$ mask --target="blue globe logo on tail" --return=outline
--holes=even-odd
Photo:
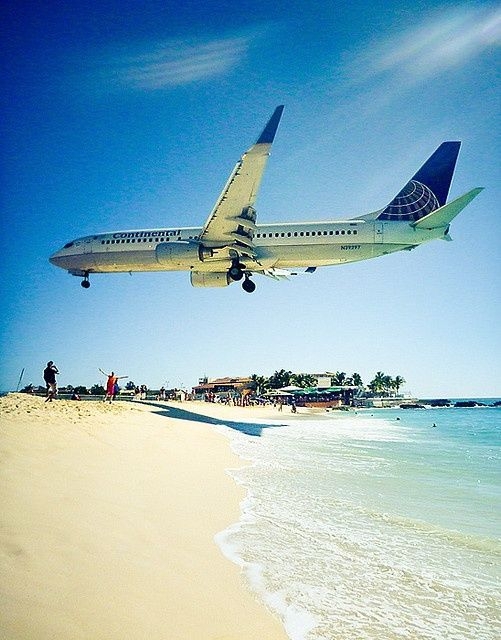
[[[399,220],[412,221],[416,221],[422,218],[438,208],[440,205],[437,198],[430,188],[424,184],[415,180],[411,180],[385,208],[378,217],[379,220],[397,221]]]
[[[419,220],[446,204],[451,182],[461,143],[457,141],[447,141],[442,143],[405,186],[377,216],[377,220],[396,221],[407,221],[411,223]]]

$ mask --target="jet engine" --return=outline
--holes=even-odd
[[[156,256],[158,263],[170,266],[174,269],[188,269],[208,258],[212,257],[213,253],[212,249],[204,247],[203,245],[197,243],[184,241],[163,242],[156,247]]]
[[[231,280],[227,271],[225,272],[202,272],[192,271],[190,274],[190,279],[193,287],[224,287],[229,285]]]

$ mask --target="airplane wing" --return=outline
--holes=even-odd
[[[254,252],[253,238],[256,227],[255,223],[256,213],[253,207],[273,141],[284,109],[283,105],[277,107],[257,141],[243,155],[237,163],[204,226],[199,238],[206,247],[232,247],[241,255],[253,256]]]

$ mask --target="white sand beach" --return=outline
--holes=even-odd
[[[161,415],[161,409],[130,402],[117,403],[56,401],[44,404],[44,399],[21,394],[11,394],[0,399],[0,497],[1,505],[0,552],[0,637],[12,640],[77,639],[130,640],[283,640],[287,637],[282,625],[252,593],[238,567],[225,558],[213,539],[216,534],[238,519],[243,492],[225,471],[243,464],[231,451],[227,439],[209,424]],[[272,409],[263,410],[191,405],[175,405],[187,410],[237,420],[281,416]]]

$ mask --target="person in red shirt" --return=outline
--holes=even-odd
[[[100,372],[107,376],[106,393],[104,398],[104,402],[109,399],[110,404],[114,398],[116,394],[115,389],[115,385],[119,379],[127,378],[129,376],[117,376],[113,371],[108,374],[100,368],[99,369]]]

